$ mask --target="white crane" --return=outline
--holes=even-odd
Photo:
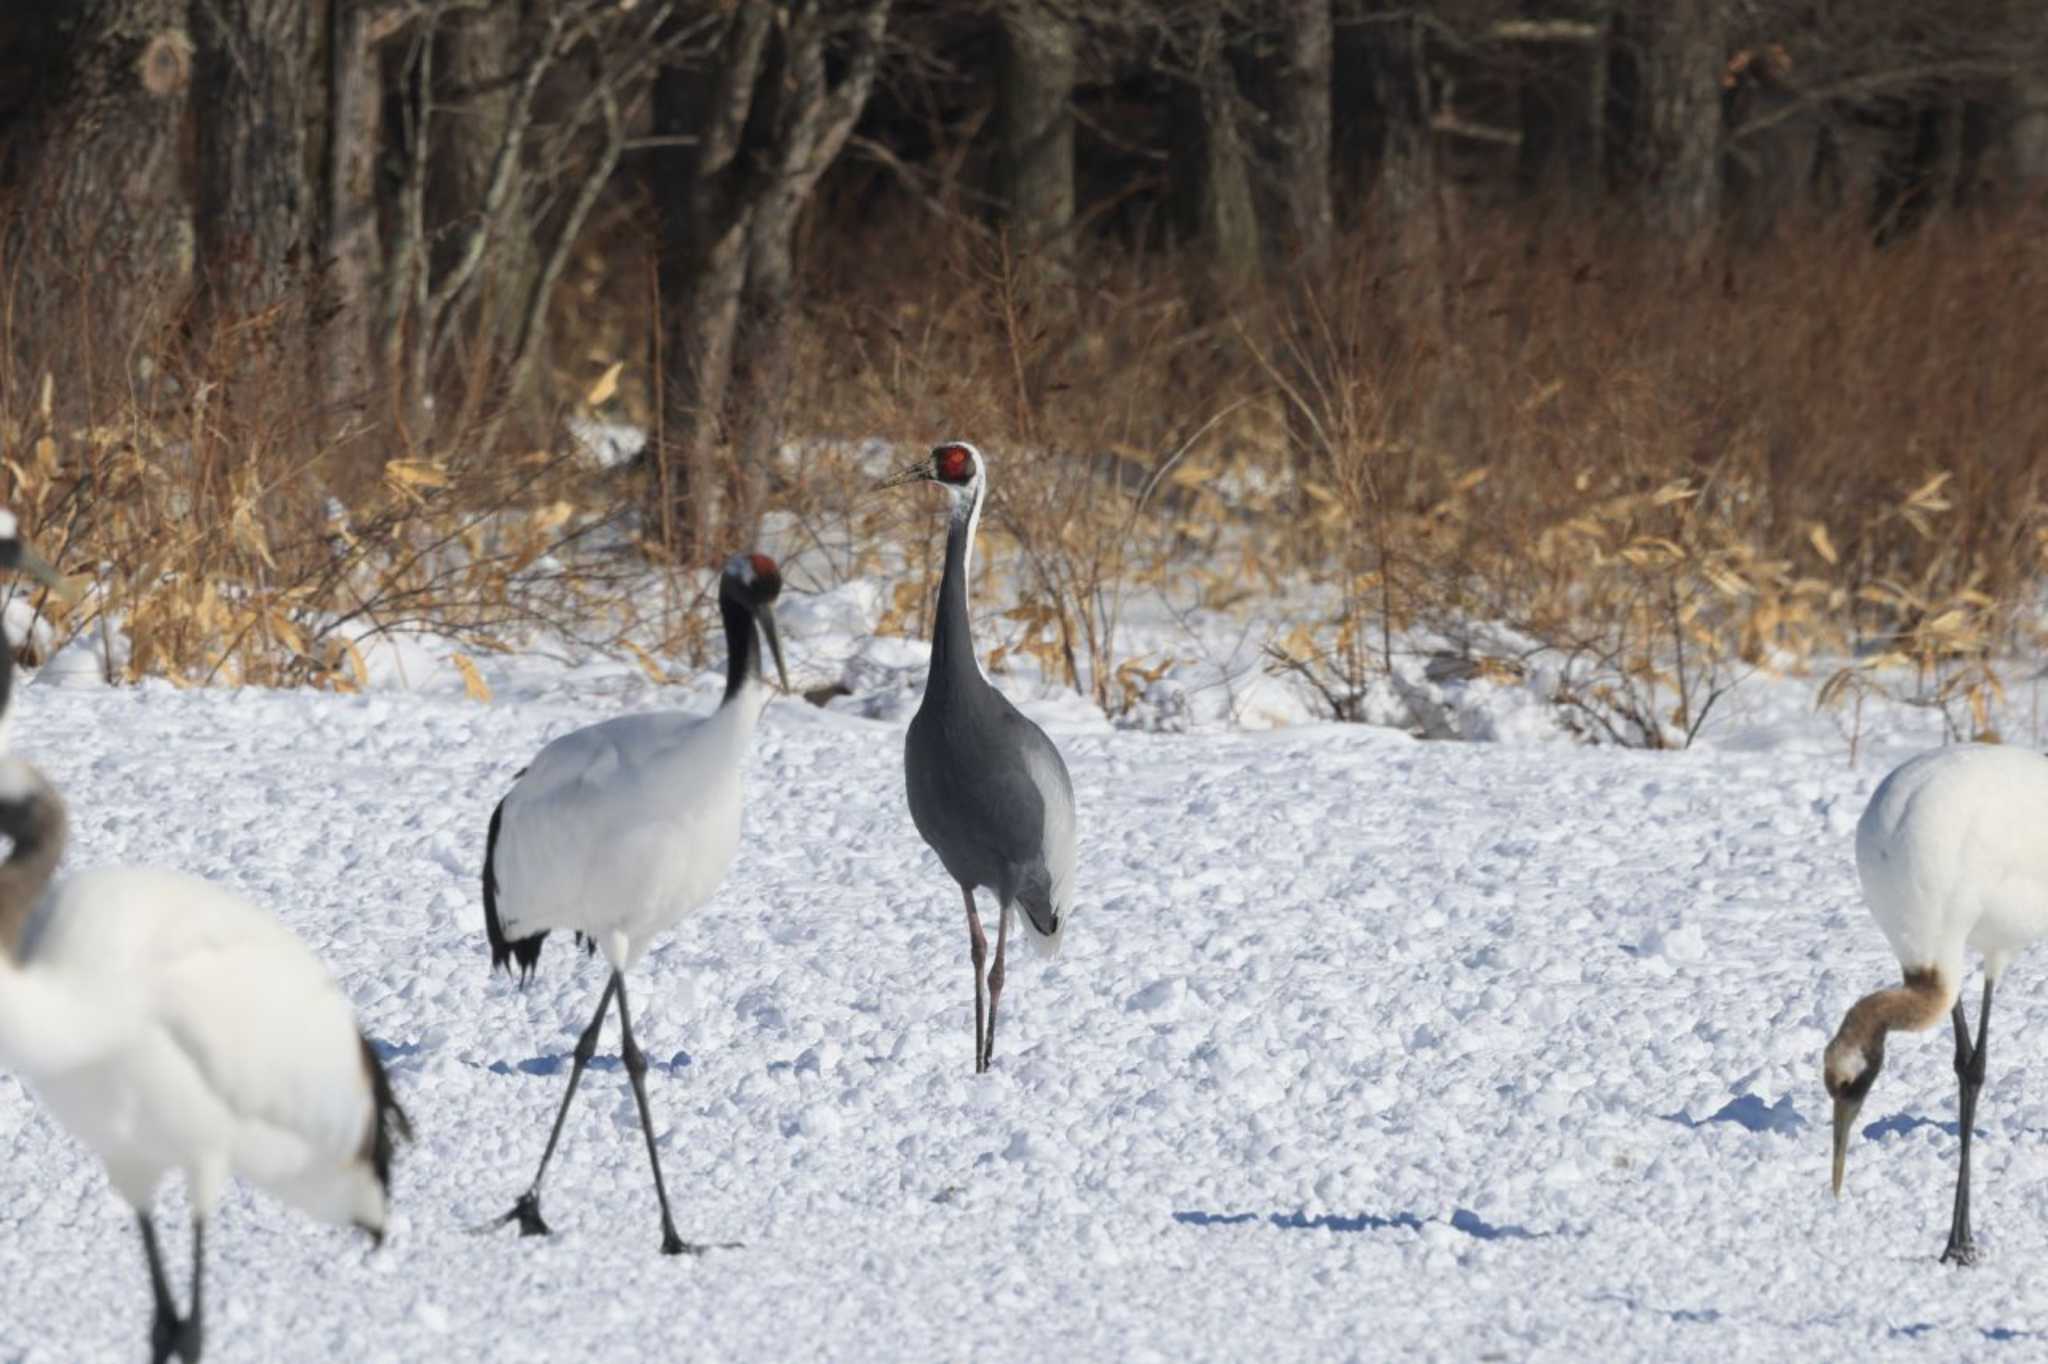
[[[933,631],[931,663],[924,695],[906,736],[906,788],[914,824],[963,891],[975,981],[975,1071],[985,1073],[992,1061],[997,1009],[1004,981],[1006,944],[1012,913],[1021,908],[1033,942],[1047,953],[1057,952],[1072,903],[1075,862],[1075,810],[1069,773],[1055,744],[986,680],[974,650],[967,602],[968,566],[987,487],[986,465],[978,449],[951,441],[887,481],[884,486],[931,482],[945,490],[952,505],[946,555]],[[986,974],[986,1010],[983,1003],[986,940],[973,896],[977,887],[989,887],[1000,906],[995,957]]]
[[[2048,756],[2003,746],[1959,745],[1917,756],[1891,772],[1877,788],[1858,824],[1856,844],[1859,875],[1868,906],[1904,970],[1904,983],[1868,994],[1850,1008],[1824,1054],[1824,1082],[1834,1104],[1832,1186],[1839,1197],[1850,1128],[1883,1064],[1886,1035],[1896,1029],[1922,1032],[1950,1014],[1956,1036],[1954,1064],[1960,1087],[1960,1157],[1950,1233],[1942,1261],[1970,1265],[1978,1257],[1969,1222],[1970,1155],[1977,1100],[1985,1078],[1988,1019],[1994,986],[2016,953],[2048,932]],[[1984,958],[1984,990],[1974,1045],[1960,995],[1967,946]]]
[[[569,1080],[533,1182],[495,1226],[516,1220],[523,1235],[548,1235],[540,1207],[540,1188],[582,1073],[593,1055],[607,1009],[616,998],[621,1030],[621,1056],[639,1112],[661,1213],[663,1254],[700,1251],[677,1235],[663,1181],[644,1082],[646,1061],[632,1034],[624,977],[652,939],[708,900],[723,879],[738,847],[742,809],[742,770],[751,734],[771,694],[762,673],[761,636],[765,635],[785,691],[788,683],[772,606],[782,588],[778,567],[765,554],[734,555],[721,573],[720,604],[728,651],[727,684],[721,704],[708,718],[670,711],[626,715],[570,732],[550,742],[520,774],[491,817],[482,878],[486,928],[494,969],[516,963],[522,985],[531,975],[547,932],[567,929],[604,955],[612,968],[590,1022],[576,1043]]]
[[[386,1224],[392,1142],[411,1133],[377,1055],[358,1030],[349,1002],[308,949],[270,914],[212,883],[177,872],[126,868],[95,870],[49,885],[67,836],[65,806],[47,780],[26,761],[0,756],[0,829],[14,844],[0,871],[0,1063],[22,1076],[67,1129],[101,1158],[116,1192],[137,1214],[154,1300],[152,1359],[198,1361],[203,1345],[204,1232],[231,1173],[322,1220],[354,1223],[380,1241]],[[186,1175],[192,1208],[193,1274],[190,1311],[179,1317],[165,1275],[151,1210],[160,1180],[174,1170]]]

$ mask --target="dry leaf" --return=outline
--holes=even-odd
[[[489,703],[492,699],[492,691],[475,664],[466,654],[454,653],[450,655],[451,661],[463,677],[466,691],[470,698],[481,703]]]
[[[657,685],[668,685],[671,679],[667,672],[655,658],[648,651],[638,644],[629,639],[623,641],[626,647],[634,656],[645,674]]]
[[[594,408],[602,404],[615,394],[623,368],[624,361],[614,361],[604,372],[588,391],[585,396],[586,405]]]
[[[433,462],[416,460],[394,460],[386,463],[383,472],[388,480],[403,487],[445,487],[451,482],[448,474]]]

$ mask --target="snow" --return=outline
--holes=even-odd
[[[1064,747],[1080,807],[1079,904],[1061,958],[1013,957],[992,1074],[970,1074],[972,999],[958,895],[911,827],[900,783],[913,673],[891,677],[895,705],[774,703],[755,741],[741,855],[713,905],[656,945],[630,983],[667,1176],[684,1236],[738,1247],[667,1260],[613,1027],[571,1113],[545,1194],[551,1241],[472,1231],[508,1209],[535,1165],[600,968],[552,939],[528,991],[487,972],[477,878],[486,818],[516,770],[552,735],[630,707],[713,704],[716,673],[658,689],[631,663],[479,659],[498,699],[473,703],[448,665],[370,695],[25,685],[12,742],[46,768],[74,807],[72,867],[140,860],[212,876],[268,904],[330,964],[386,1058],[420,1140],[399,1152],[394,1229],[383,1251],[236,1189],[209,1240],[210,1359],[514,1360],[613,1357],[920,1359],[1556,1358],[1981,1357],[2048,1331],[2048,1301],[2032,1282],[2048,1242],[2048,1017],[2024,956],[1999,1001],[1973,1204],[1987,1263],[1963,1274],[1938,1265],[1953,1177],[1955,1092],[1947,1033],[1896,1038],[1851,1152],[1844,1199],[1829,1199],[1820,1049],[1849,1002],[1898,972],[1856,892],[1850,829],[1882,772],[1940,734],[1927,712],[1873,709],[1857,766],[1803,687],[1758,686],[1695,751],[1658,754],[1544,743],[1426,743],[1378,726],[1121,730],[1068,694],[1013,680]],[[149,1301],[133,1227],[100,1171],[9,1076],[0,1076],[0,1360],[140,1357]],[[877,647],[904,669],[922,670],[914,647]],[[182,1286],[184,1233],[166,1232]]]

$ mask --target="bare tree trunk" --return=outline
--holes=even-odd
[[[1003,36],[997,76],[1001,109],[1001,196],[1014,243],[1048,284],[1070,278],[1073,256],[1072,224],[1075,202],[1072,96],[1076,75],[1076,36],[1073,16],[1059,0],[1008,0],[999,11]]]
[[[1603,185],[1608,59],[1606,3],[1596,6],[1592,17],[1578,18],[1586,6],[1562,7],[1553,0],[1525,0],[1523,12],[1530,27],[1513,55],[1521,72],[1520,119],[1522,138],[1517,157],[1517,184],[1526,197],[1558,201],[1572,209],[1588,209],[1598,201]],[[1574,16],[1560,20],[1560,12]]]
[[[2038,197],[2048,191],[2048,69],[2041,69],[2016,82],[2013,93],[2014,108],[2008,126],[2010,164],[2022,195]]]
[[[710,70],[671,70],[657,83],[657,126],[691,137],[664,189],[663,294],[670,321],[664,401],[664,464],[679,555],[699,559],[711,548],[740,548],[756,535],[772,454],[781,437],[790,370],[788,324],[795,287],[794,249],[798,217],[824,171],[837,156],[865,104],[879,58],[891,0],[865,0],[857,7],[806,1],[738,0]],[[711,499],[723,439],[726,497],[714,523]]]
[[[290,298],[306,263],[306,192],[303,154],[306,10],[301,0],[194,0],[191,11],[196,48],[195,89],[198,164],[197,261],[202,303],[211,320],[262,312]]]
[[[382,94],[375,48],[399,23],[403,10],[376,0],[332,0],[329,35],[329,99],[321,229],[322,247],[315,321],[316,372],[321,401],[323,446],[332,446],[376,418],[368,404],[374,385],[370,331],[375,283],[381,263],[373,171],[381,137]]]
[[[753,209],[745,181],[756,169],[741,156],[741,145],[775,17],[775,8],[764,0],[741,0],[728,20],[712,61],[704,66],[671,66],[658,75],[654,95],[656,133],[679,143],[658,181],[663,226],[659,264],[660,288],[667,329],[659,459],[669,505],[660,509],[675,555],[684,562],[696,561],[708,548],[714,512],[714,463],[723,435],[723,401],[731,374]]]
[[[1649,0],[1639,9],[1645,20],[1647,131],[1650,174],[1646,207],[1649,220],[1683,248],[1688,262],[1697,265],[1712,245],[1720,210],[1721,83],[1726,61],[1727,0]]]
[[[427,210],[429,230],[435,242],[433,270],[438,279],[457,267],[468,235],[483,228],[490,235],[490,270],[477,281],[473,334],[509,359],[539,267],[539,252],[530,221],[530,180],[525,165],[515,164],[487,230],[483,224],[500,149],[514,114],[520,91],[522,5],[500,0],[485,7],[449,11],[434,39],[438,47]]]
[[[1318,266],[1328,258],[1335,222],[1331,191],[1332,153],[1332,77],[1334,33],[1330,0],[1288,0],[1281,18],[1284,61],[1278,91],[1278,119],[1282,141],[1282,165],[1293,266]]]
[[[108,353],[125,355],[137,339],[147,337],[183,299],[193,265],[189,167],[181,162],[179,142],[191,78],[191,44],[183,24],[183,0],[98,0],[82,7],[69,36],[65,70],[13,131],[8,152],[19,169],[18,211],[7,227],[4,251],[16,290],[9,338],[14,355],[27,362],[21,377],[34,384],[44,369],[55,369],[71,380],[60,391],[88,377],[102,337]]]
[[[1240,120],[1241,97],[1226,47],[1224,17],[1220,2],[1204,5],[1197,40],[1195,67],[1202,133],[1201,235],[1208,247],[1218,279],[1229,286],[1255,277],[1260,259],[1259,225],[1251,184],[1247,146]]]

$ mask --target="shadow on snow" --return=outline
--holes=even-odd
[[[550,1076],[566,1073],[573,1059],[572,1052],[530,1058],[516,1062],[494,1061],[487,1068],[490,1073],[502,1075],[519,1074]],[[687,1051],[678,1051],[667,1062],[648,1057],[649,1070],[677,1072],[693,1064]],[[624,1067],[618,1055],[597,1054],[592,1057],[585,1069],[590,1072],[620,1072]]]
[[[1185,1225],[1204,1227],[1248,1224],[1263,1221],[1283,1230],[1325,1230],[1350,1233],[1395,1229],[1420,1230],[1428,1220],[1406,1212],[1386,1216],[1364,1213],[1355,1215],[1323,1214],[1311,1217],[1299,1210],[1288,1213],[1220,1213],[1198,1210],[1174,1211],[1172,1220]],[[1451,1228],[1479,1240],[1542,1239],[1552,1234],[1533,1232],[1519,1225],[1490,1223],[1468,1209],[1456,1209],[1447,1222]]]
[[[1735,1098],[1705,1119],[1693,1119],[1683,1111],[1662,1115],[1664,1119],[1689,1128],[1700,1128],[1712,1123],[1732,1123],[1754,1133],[1794,1133],[1807,1126],[1807,1120],[1797,1112],[1789,1094],[1769,1106],[1759,1095],[1747,1094]]]

